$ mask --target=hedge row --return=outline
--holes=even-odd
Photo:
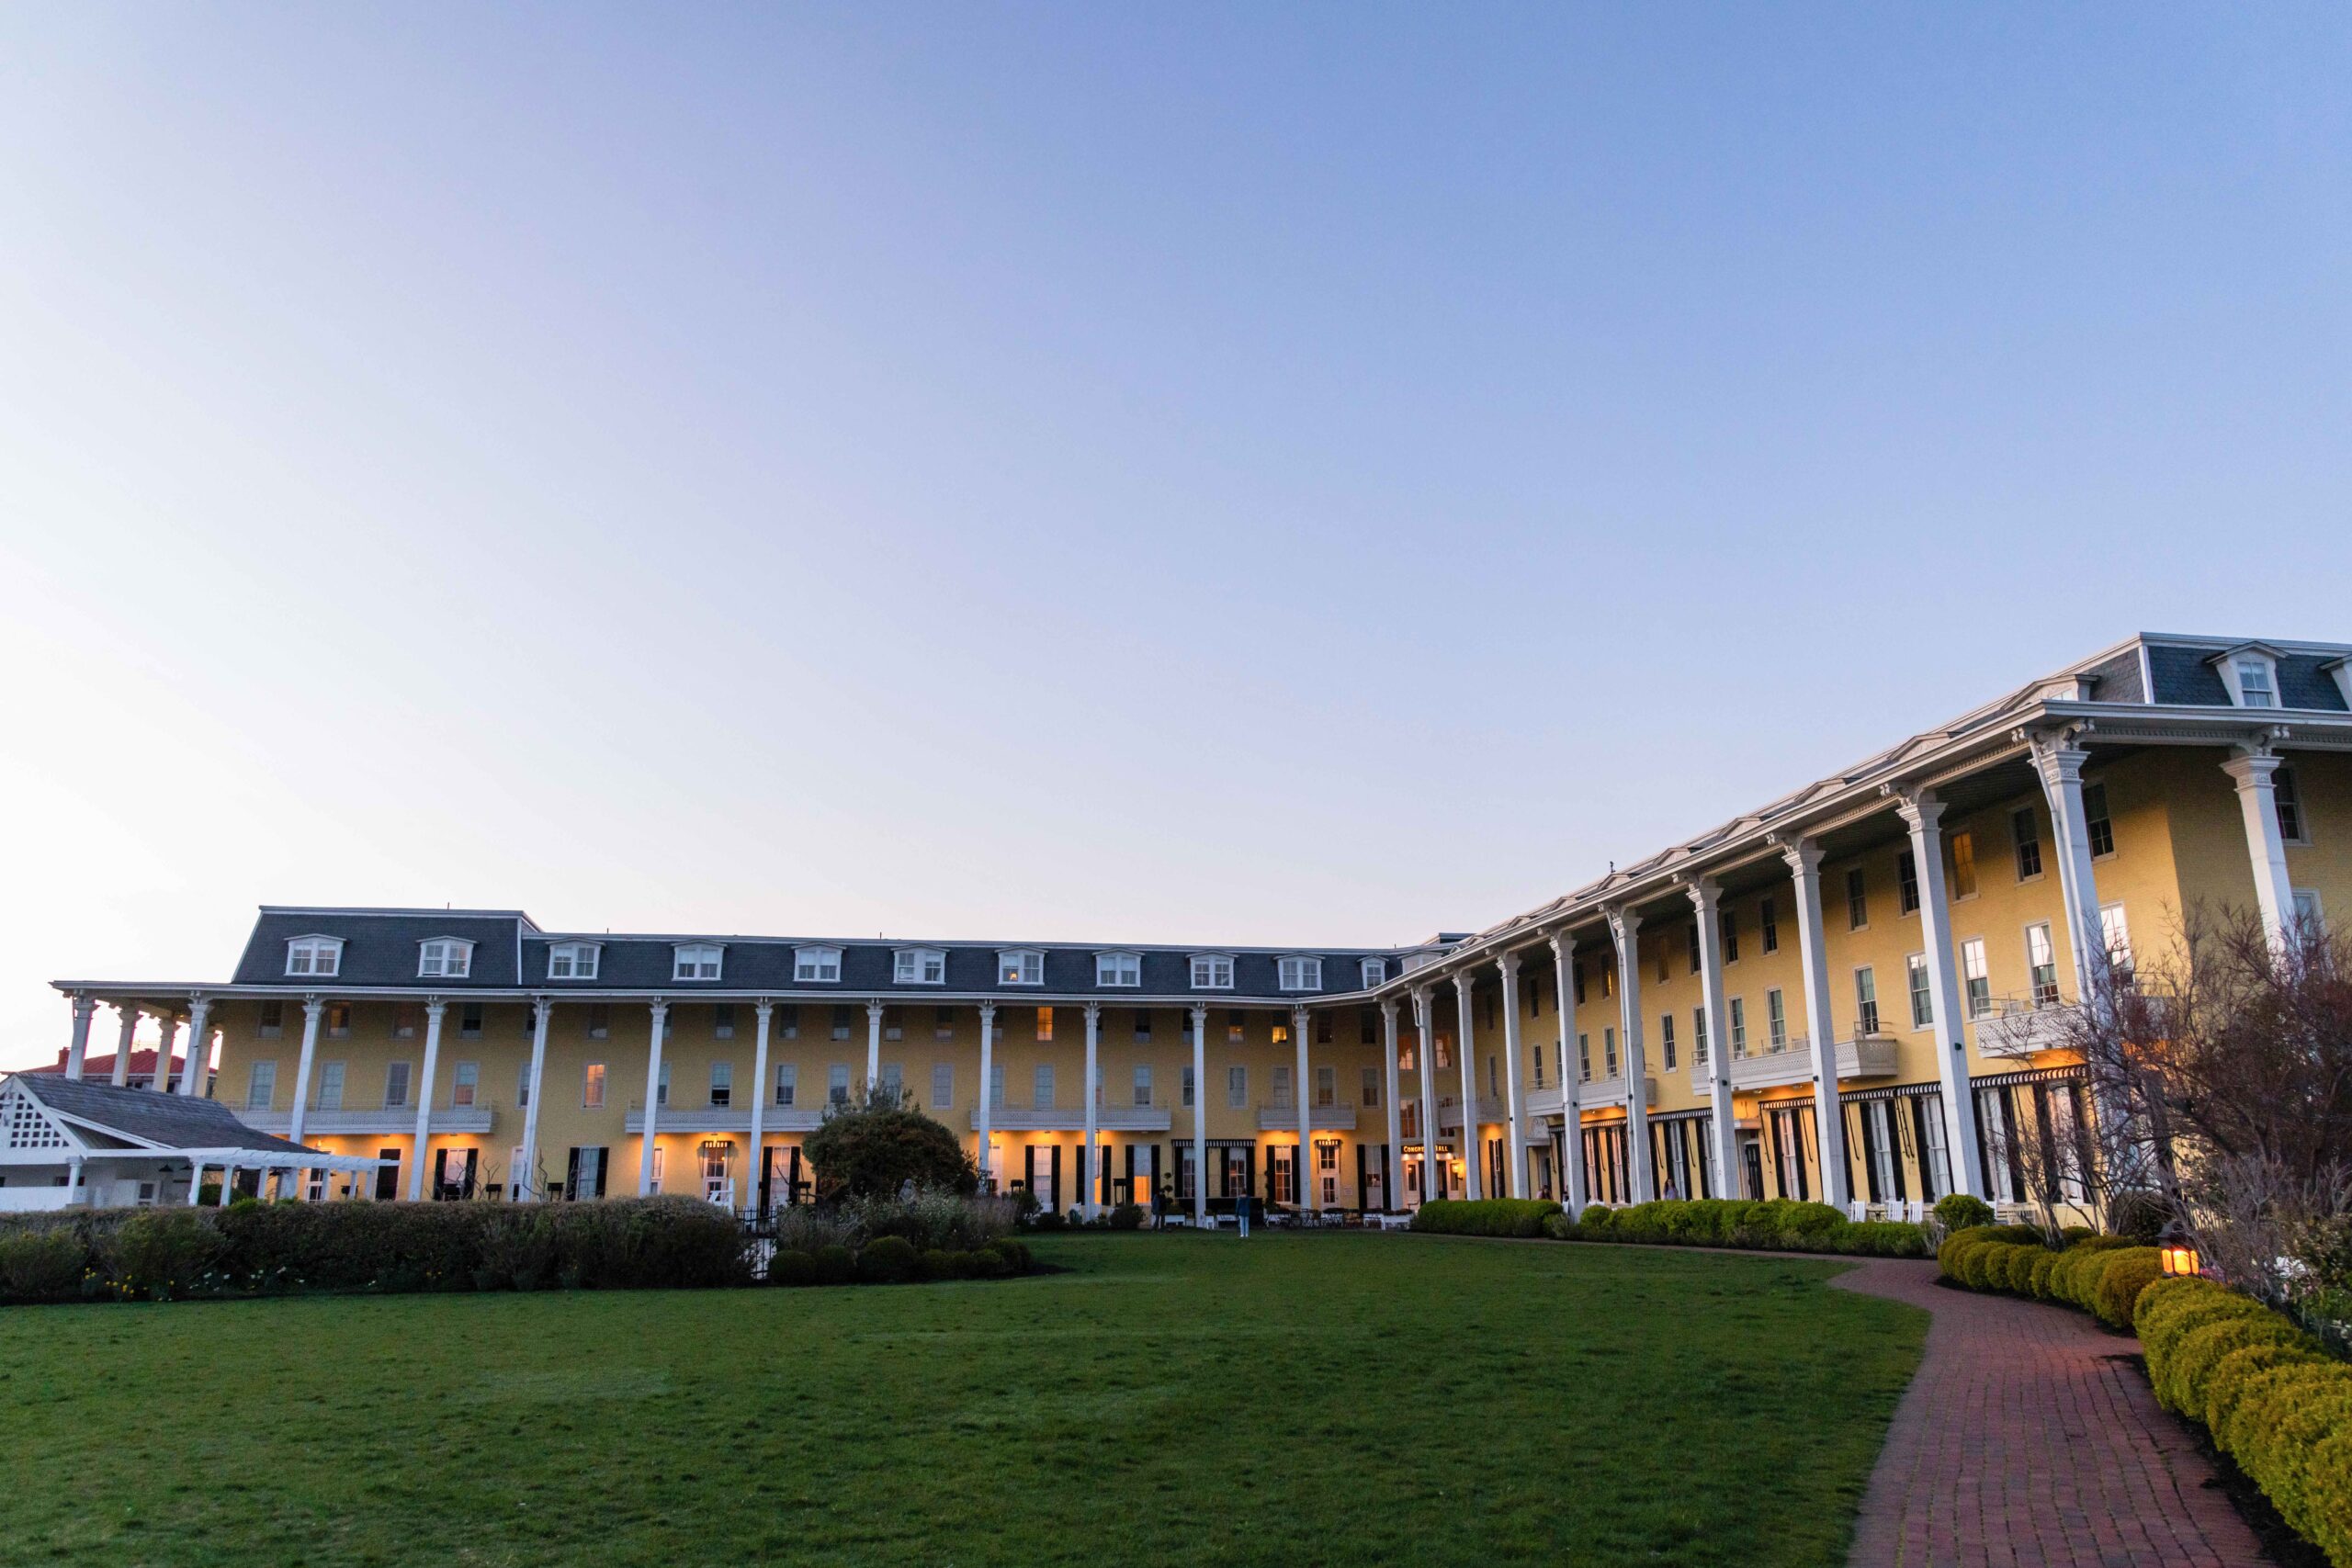
[[[2038,1228],[2028,1225],[1973,1227],[1953,1232],[1937,1251],[1943,1276],[1973,1289],[2069,1304],[2096,1314],[2106,1325],[2121,1330],[2132,1327],[2134,1304],[2144,1289],[2162,1276],[2158,1248],[2134,1245],[2127,1238],[2069,1232],[2064,1250],[2052,1249]]]
[[[1544,1235],[1546,1219],[1563,1214],[1560,1204],[1547,1201],[1507,1199],[1470,1201],[1433,1200],[1424,1203],[1414,1214],[1409,1227],[1416,1231],[1444,1234],[1514,1237],[1536,1237]]]
[[[2159,1402],[2203,1424],[2213,1440],[2267,1495],[2287,1523],[2321,1549],[2337,1568],[2352,1568],[2352,1368],[2326,1354],[2320,1343],[2282,1314],[2214,1282],[2199,1279],[2160,1280],[2140,1292],[2133,1317]]]
[[[1034,1272],[1036,1267],[1027,1246],[1007,1235],[967,1252],[933,1248],[920,1251],[903,1236],[883,1236],[855,1250],[839,1244],[824,1246],[812,1252],[786,1248],[773,1255],[766,1267],[766,1282],[783,1287],[947,1280],[960,1279],[996,1279]]]
[[[1787,1200],[1668,1200],[1614,1209],[1592,1204],[1572,1222],[1563,1213],[1545,1223],[1546,1233],[1559,1239],[1801,1251],[1842,1255],[1924,1258],[1928,1250],[1926,1232],[1918,1224],[1898,1222],[1853,1222],[1829,1204]]]
[[[85,1211],[9,1217],[0,1227],[0,1301],[21,1303],[101,1299],[168,1299],[316,1291],[383,1292],[561,1288],[689,1288],[747,1283],[752,1272],[741,1227],[728,1212],[695,1200],[676,1196],[527,1205],[474,1202],[232,1203],[229,1208]]]

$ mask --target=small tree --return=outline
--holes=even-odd
[[[916,1190],[942,1188],[967,1196],[978,1190],[978,1172],[949,1128],[916,1110],[910,1097],[878,1085],[870,1087],[864,1097],[830,1108],[820,1126],[807,1137],[803,1152],[815,1169],[818,1201],[828,1204],[846,1196],[896,1196],[910,1181]]]

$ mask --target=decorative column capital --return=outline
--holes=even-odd
[[[1880,786],[1881,796],[1897,799],[1896,813],[1914,831],[1929,831],[1937,828],[1945,805],[1931,787],[1920,786],[1905,787],[1885,783]]]
[[[1191,1017],[1196,1023],[1204,1025],[1209,1010],[1208,1007],[1203,1003],[1195,1003],[1189,1010]]]
[[[1292,1013],[1293,1021],[1301,1040],[1304,1040],[1310,1015],[1310,1010],[1303,1005],[1293,1007]]]
[[[984,1026],[991,1022],[997,1008],[993,1001],[983,1001],[978,1004],[978,1010]]]
[[[1377,1004],[1387,1027],[1393,1029],[1398,1017],[1398,1004],[1396,998],[1392,997],[1384,998]]]
[[[76,1018],[85,1021],[93,1016],[98,1004],[96,999],[83,992],[74,992],[71,997],[73,1011]]]
[[[306,1021],[314,1022],[322,1013],[327,1004],[323,998],[316,994],[311,994],[305,997],[303,1006]]]
[[[1102,1009],[1102,1003],[1094,1001],[1084,1003],[1083,1009],[1084,1018],[1091,1028],[1098,1023]]]
[[[1721,895],[1721,886],[1710,878],[1702,876],[1686,880],[1682,888],[1697,914],[1702,917],[1712,914]]]
[[[2242,745],[2234,749],[2233,754],[2221,764],[2222,770],[2233,780],[2240,790],[2273,788],[2274,774],[2284,761],[2266,745]]]
[[[755,1002],[754,1007],[755,1016],[760,1022],[766,1023],[772,1020],[775,1005],[772,999],[762,998]]]
[[[649,1002],[650,1015],[653,1021],[658,1023],[665,1021],[670,1005],[662,998],[655,998]]]
[[[887,1005],[879,998],[872,998],[867,1001],[866,1008],[870,1022],[880,1022]]]
[[[424,1010],[429,1022],[437,1023],[445,1017],[447,1004],[444,998],[438,996],[429,996],[424,1004]]]
[[[1558,962],[1565,963],[1572,961],[1577,945],[1577,939],[1574,932],[1564,927],[1548,933],[1547,942]]]
[[[1519,972],[1522,965],[1522,959],[1516,951],[1507,951],[1498,955],[1492,962],[1505,986],[1514,985]]]
[[[1622,904],[1605,905],[1602,911],[1621,953],[1621,959],[1633,943],[1642,923],[1641,915]]]
[[[1824,853],[1816,840],[1806,836],[1776,837],[1772,840],[1781,847],[1782,859],[1793,877],[1801,882],[1817,878]]]

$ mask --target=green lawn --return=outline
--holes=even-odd
[[[1035,1250],[1068,1271],[1023,1280],[865,1289],[322,1299],[0,1310],[7,1561],[107,1563],[968,1563],[1320,1562],[1841,1563],[1860,1493],[1925,1331],[1921,1314],[1824,1287],[1838,1265],[1645,1249],[1365,1235],[1252,1238],[1136,1235],[1047,1238]]]

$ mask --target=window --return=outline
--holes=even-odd
[[[1578,1033],[1578,1058],[1579,1083],[1589,1083],[1592,1077],[1589,1040],[1589,1033]]]
[[[2257,659],[2240,659],[2235,664],[2241,705],[2247,708],[2269,708],[2277,705],[2272,670],[2268,660]]]
[[[1779,945],[1778,936],[1776,902],[1774,898],[1768,897],[1761,900],[1759,915],[1761,950],[1768,954],[1777,953]]]
[[[515,1102],[517,1109],[527,1109],[530,1103],[531,1066],[526,1058],[518,1065],[518,1073]]]
[[[1278,987],[1285,992],[1317,990],[1321,989],[1321,959],[1314,957],[1284,957],[1278,962]]]
[[[830,1038],[836,1041],[845,1041],[851,1038],[851,1032],[854,1023],[855,1008],[846,1005],[836,1005],[832,1008]]]
[[[1925,953],[1914,953],[1906,957],[1906,970],[1912,1025],[1915,1029],[1930,1027],[1934,1023],[1932,999],[1928,962]]]
[[[933,1027],[934,1039],[940,1041],[953,1040],[955,1034],[956,1020],[955,1009],[943,1006],[935,1009]]]
[[[781,1003],[776,1006],[774,1022],[783,1039],[797,1039],[799,1027],[799,1009],[797,1003]]]
[[[2086,784],[2082,786],[2086,836],[2094,858],[2109,855],[2116,852],[2105,786],[2103,783]]]
[[[991,1063],[989,1085],[989,1103],[992,1108],[1002,1109],[1006,1102],[1006,1066],[1001,1060]]]
[[[1854,972],[1858,1036],[1870,1036],[1879,1033],[1880,1024],[1873,970],[1871,966],[1860,966]]]
[[[1738,938],[1738,927],[1735,910],[1728,908],[1719,910],[1719,928],[1723,959],[1725,964],[1736,963],[1739,959]]]
[[[1919,908],[1920,900],[1916,858],[1911,851],[1905,849],[1898,855],[1898,915],[1907,915],[1917,912]]]
[[[2290,767],[2282,765],[2275,770],[2272,775],[2274,804],[2280,836],[2288,842],[2300,844],[2307,842],[2294,773]]]
[[[711,1063],[709,1070],[709,1105],[713,1108],[727,1108],[731,1104],[732,1083],[732,1063],[721,1061]]]
[[[886,1006],[882,1010],[882,1038],[887,1041],[897,1042],[904,1037],[902,1010],[896,1006]]]
[[[1660,1043],[1665,1068],[1669,1071],[1675,1070],[1677,1064],[1677,1047],[1674,1016],[1670,1013],[1661,1015]]]
[[[451,1101],[452,1108],[472,1107],[477,1102],[479,1080],[479,1065],[475,1062],[467,1061],[455,1064]]]
[[[796,1063],[784,1062],[776,1065],[775,1072],[774,1102],[777,1107],[789,1108],[797,1106],[797,1066]]]
[[[794,975],[796,983],[838,983],[841,976],[841,949],[834,947],[798,947],[795,950]]]
[[[262,1003],[259,1010],[258,1032],[266,1038],[281,1035],[283,1025],[284,1003],[277,1000],[269,1000]]]
[[[2034,1003],[2037,1007],[2053,1005],[2059,1000],[2054,949],[2048,923],[2039,923],[2027,927],[2026,933],[2030,976]]]
[[[1708,1015],[1704,1007],[1693,1009],[1693,1063],[1699,1065],[1705,1065],[1709,1059]]]
[[[1248,1068],[1243,1066],[1230,1066],[1227,1070],[1227,1102],[1229,1108],[1244,1108],[1248,1103]]]
[[[1361,981],[1363,988],[1371,989],[1384,983],[1386,977],[1386,960],[1383,958],[1368,958],[1361,961]]]
[[[1329,1065],[1316,1067],[1315,1096],[1314,1105],[1318,1108],[1329,1108],[1337,1106],[1336,1068]]]
[[[603,1062],[586,1063],[583,1072],[582,1104],[584,1109],[594,1110],[602,1109],[605,1101],[605,1086],[606,1067]]]
[[[383,1104],[386,1109],[400,1109],[408,1106],[411,1079],[411,1064],[404,1061],[389,1063],[387,1066]]]
[[[1034,950],[1011,950],[999,953],[998,971],[999,982],[1007,985],[1043,985],[1043,953]]]
[[[2319,894],[2315,889],[2292,889],[2293,916],[2298,931],[2315,935],[2324,931],[2324,917]]]
[[[879,1075],[879,1086],[891,1103],[895,1104],[903,1102],[903,1065],[897,1062],[880,1063]]]
[[[1380,1069],[1369,1066],[1361,1069],[1361,1093],[1360,1103],[1363,1108],[1376,1109],[1382,1105],[1382,1080]]]
[[[2021,882],[2036,879],[2042,874],[2041,853],[2035,814],[2030,807],[2014,810],[2011,815],[2012,832],[2015,848],[2017,877]]]
[[[274,1060],[261,1060],[250,1064],[245,1109],[252,1111],[269,1111],[273,1106],[277,1063]]]
[[[1585,1004],[1587,998],[1587,985],[1585,966],[1579,962],[1572,965],[1575,1004],[1580,1006]]]
[[[897,949],[894,957],[893,979],[896,984],[943,985],[944,981],[944,952],[936,948]]]
[[[722,948],[716,944],[680,944],[673,949],[673,980],[718,980],[720,976]]]
[[[2102,940],[2109,964],[2119,981],[2128,984],[2133,972],[2133,959],[2124,907],[2120,903],[2110,903],[2100,908],[2098,914]]]
[[[1181,1095],[1182,1107],[1188,1109],[1195,1107],[1196,1085],[1191,1066],[1181,1067]]]
[[[1777,987],[1767,992],[1768,1016],[1768,1048],[1770,1053],[1778,1054],[1786,1051],[1788,1041],[1783,992]]]
[[[671,1089],[673,1063],[666,1059],[660,1064],[656,1088],[655,1103],[657,1107],[668,1107],[671,1102]]]
[[[828,1067],[828,1100],[831,1105],[841,1106],[848,1103],[850,1084],[850,1069],[846,1063],[832,1063]]]
[[[1964,1001],[1967,1016],[1972,1019],[1983,1018],[1992,1010],[1989,974],[1985,946],[1982,939],[1972,938],[1961,944],[1961,958],[1965,994]]]
[[[730,1039],[734,1036],[736,1025],[736,1008],[734,1003],[720,1003],[714,1008],[713,1018],[713,1037],[719,1039]]]
[[[1288,1065],[1277,1065],[1272,1068],[1271,1103],[1272,1109],[1286,1110],[1294,1108],[1291,1069]]]
[[[1096,985],[1105,987],[1136,987],[1140,986],[1140,960],[1137,954],[1130,953],[1105,953],[1096,954]]]
[[[1233,961],[1230,956],[1212,954],[1196,954],[1192,957],[1190,967],[1192,989],[1230,990],[1235,983]]]
[[[1869,925],[1866,877],[1864,870],[1857,866],[1847,871],[1846,881],[1849,930],[1863,930]]]
[[[346,1065],[339,1060],[320,1063],[315,1108],[322,1110],[336,1110],[342,1107]]]
[[[1747,1054],[1747,1030],[1743,998],[1733,998],[1728,1004],[1731,1055],[1735,1060],[1746,1058]]]
[[[1227,1040],[1229,1044],[1238,1045],[1244,1043],[1246,1028],[1246,1015],[1238,1010],[1229,1011],[1227,1021]],[[1276,1023],[1272,1030],[1273,1040],[1278,1043],[1286,1036],[1286,1027]]]
[[[1694,917],[1688,921],[1686,931],[1686,945],[1689,972],[1692,974],[1700,974],[1702,966],[1701,929],[1697,919]]]
[[[1149,1010],[1138,1010],[1134,1012],[1132,1030],[1133,1039],[1139,1043],[1148,1043],[1153,1038],[1152,1015]]]
[[[1617,1077],[1619,1071],[1616,1033],[1613,1027],[1604,1027],[1604,1076],[1611,1077]]]
[[[1669,960],[1668,944],[1662,934],[1655,943],[1656,960],[1656,980],[1662,985],[1669,979]]]
[[[325,1011],[326,1032],[332,1038],[345,1038],[350,1034],[352,1012],[351,1005],[344,1002],[328,1003]]]
[[[436,939],[420,943],[420,956],[417,973],[420,977],[465,977],[469,972],[473,942],[458,939]]]
[[[600,946],[594,943],[579,942],[556,944],[548,950],[548,978],[592,980],[597,978],[600,965]]]
[[[591,1005],[588,1010],[588,1025],[587,1032],[591,1039],[602,1040],[609,1038],[610,1023],[610,1009],[608,1004],[597,1003]]]
[[[1951,870],[1950,896],[1957,899],[1973,898],[1978,891],[1972,830],[1958,830],[1948,835],[1946,841]]]
[[[467,1003],[460,1010],[459,1030],[460,1037],[466,1039],[478,1039],[481,1037],[483,1027],[483,1009],[481,1003]]]
[[[286,973],[290,976],[334,976],[339,973],[341,953],[344,945],[341,939],[321,936],[294,939],[288,943]]]
[[[1053,1108],[1056,1103],[1055,1064],[1040,1063],[1035,1066],[1033,1076],[1033,1107],[1042,1110]]]
[[[1036,1039],[1040,1042],[1051,1042],[1054,1037],[1054,1010],[1050,1007],[1039,1007],[1036,1010]]]
[[[1148,1064],[1136,1066],[1133,1071],[1132,1091],[1134,1107],[1148,1108],[1153,1104],[1153,1069]]]

